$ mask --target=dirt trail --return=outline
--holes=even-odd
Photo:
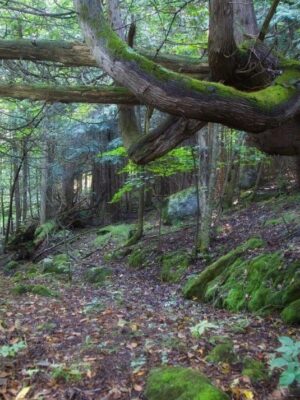
[[[14,399],[21,389],[30,386],[27,399],[111,400],[115,399],[128,400],[144,399],[143,394],[147,375],[150,369],[161,364],[188,366],[201,370],[218,386],[229,393],[232,399],[245,400],[283,399],[279,393],[275,398],[276,375],[262,383],[252,384],[248,377],[243,377],[241,359],[246,356],[264,362],[266,366],[270,355],[278,345],[277,337],[283,335],[293,336],[299,340],[299,329],[284,326],[279,318],[262,318],[247,314],[235,314],[181,298],[181,285],[165,284],[159,280],[158,266],[154,264],[142,270],[130,269],[125,261],[108,263],[113,272],[112,278],[100,287],[84,283],[83,275],[89,264],[99,266],[108,265],[102,260],[108,250],[104,249],[84,260],[85,264],[73,265],[74,278],[71,284],[57,276],[34,277],[31,282],[43,284],[59,292],[59,298],[42,297],[30,294],[18,296],[11,293],[13,282],[9,276],[0,275],[0,345],[13,344],[21,340],[26,342],[27,348],[12,358],[3,358],[0,370],[0,399],[9,400]],[[224,222],[223,231],[218,240],[220,247],[229,249],[244,240],[244,236],[256,233],[267,219],[272,217],[276,212],[264,207],[258,212],[255,206]],[[233,342],[238,361],[232,365],[225,363],[213,364],[204,359],[213,346],[211,336],[229,336]],[[293,255],[286,254],[293,259],[298,256],[298,236],[292,243],[283,228],[270,226],[264,234],[268,239],[268,245],[273,252],[275,243],[283,243],[282,234],[290,247],[293,242]],[[172,249],[188,245],[192,239],[192,232],[185,230],[164,240],[164,245]],[[208,320],[217,325],[217,329],[206,331],[202,336],[194,337],[190,329],[203,320]],[[87,254],[94,234],[84,231],[83,239],[76,243],[76,250]],[[188,272],[197,271],[200,266],[196,263]],[[213,258],[221,251],[214,249]]]

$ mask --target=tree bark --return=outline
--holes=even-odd
[[[210,244],[211,231],[213,208],[215,188],[218,155],[219,151],[219,125],[211,123],[208,126],[206,139],[199,137],[200,151],[199,174],[200,180],[199,184],[200,188],[200,196],[201,218],[199,237],[199,250],[203,253],[207,252]],[[202,140],[204,145],[201,150],[201,144]]]
[[[28,99],[35,101],[40,101],[70,103],[85,103],[108,104],[131,104],[135,105],[140,104],[139,100],[133,95],[129,93],[127,89],[118,87],[108,86],[99,86],[95,88],[91,87],[62,87],[46,86],[12,85],[4,85],[0,85],[0,97],[13,98],[21,100]]]
[[[234,38],[236,43],[239,44],[243,42],[247,38],[252,37],[256,37],[258,33],[258,27],[254,7],[253,0],[244,0],[242,1],[238,0],[233,1],[234,23]]]
[[[35,62],[46,61],[56,62],[67,67],[99,67],[90,50],[84,43],[78,42],[70,42],[58,40],[39,40],[20,39],[16,40],[0,40],[0,59],[5,60],[26,60]],[[146,57],[150,59],[155,59],[155,61],[165,67],[177,72],[188,74],[199,77],[207,77],[209,73],[208,63],[199,63],[198,58],[182,56],[168,55],[161,54],[156,55],[142,49],[137,50]]]
[[[279,126],[292,118],[300,110],[300,91],[296,84],[291,84],[288,89],[284,84],[285,75],[278,80],[276,85],[257,92],[245,93],[230,87],[221,84],[208,82],[200,82],[162,68],[141,56],[128,47],[112,30],[105,19],[100,1],[95,0],[74,0],[80,23],[88,45],[91,49],[96,60],[111,77],[129,89],[139,100],[170,114],[181,115],[188,118],[221,123],[237,129],[258,133],[270,128]],[[296,63],[294,67],[294,73],[289,72],[289,82],[292,74],[294,79],[298,80],[300,76],[300,66]]]
[[[235,80],[235,71],[237,60],[238,51],[234,36],[234,20],[233,5],[232,1],[216,0],[209,0],[209,13],[210,17],[209,24],[209,38],[208,42],[209,56],[209,64],[212,80],[219,82],[233,83]]]

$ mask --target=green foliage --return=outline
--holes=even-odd
[[[27,346],[25,342],[23,341],[19,341],[11,345],[4,345],[0,347],[0,356],[5,357],[15,357],[20,351],[24,350]]]
[[[19,267],[19,263],[17,261],[11,260],[13,261],[8,262],[5,266],[4,268],[5,272],[9,272],[14,271]]]
[[[147,264],[148,250],[137,247],[132,251],[128,257],[128,265],[133,268],[140,269],[146,266]]]
[[[21,284],[17,284],[12,290],[13,293],[19,295],[27,294],[31,293],[36,295],[48,297],[58,297],[58,293],[48,288],[43,285],[39,285]]]
[[[243,362],[243,366],[242,375],[250,378],[253,383],[258,382],[267,379],[266,367],[265,366],[262,362],[254,359],[248,358],[246,358]]]
[[[275,350],[276,352],[281,354],[280,357],[273,357],[270,362],[270,369],[278,368],[282,370],[280,377],[279,384],[281,386],[289,386],[295,383],[300,384],[300,341],[295,341],[289,337],[278,337],[281,344],[281,346]]]
[[[76,382],[81,380],[83,376],[83,372],[79,369],[77,365],[72,366],[68,367],[62,364],[58,364],[53,366],[51,371],[51,375],[53,379],[59,382]]]
[[[207,358],[206,356],[207,361],[216,363],[221,362],[232,363],[236,360],[236,356],[234,352],[233,345],[233,343],[229,340],[223,343],[217,344],[208,355]]]
[[[62,274],[69,273],[71,260],[69,255],[64,253],[61,253],[56,255],[52,258],[53,257],[48,257],[42,261],[43,272],[46,273]]]
[[[38,227],[35,232],[34,237],[34,242],[35,244],[39,244],[44,241],[47,237],[57,229],[57,225],[55,221],[51,220],[43,224]]]
[[[197,371],[188,368],[178,367],[164,367],[152,370],[148,378],[145,394],[148,400],[227,400],[228,396],[210,383],[209,380]]]
[[[216,324],[208,321],[209,320],[203,320],[196,325],[190,328],[192,335],[199,338],[205,333],[209,330],[214,330],[219,328],[219,325]]]
[[[118,173],[123,173],[128,174],[128,178],[124,185],[115,193],[111,201],[111,203],[119,202],[125,194],[138,189],[146,183],[153,183],[157,177],[169,177],[178,174],[192,171],[194,167],[194,163],[191,148],[187,147],[180,147],[172,150],[164,156],[154,161],[149,163],[145,166],[141,166],[136,164],[130,160],[127,163]],[[127,156],[126,151],[123,146],[106,152],[100,156],[105,160],[111,160],[115,158],[118,160]]]
[[[166,254],[162,256],[162,262],[161,277],[163,281],[176,283],[179,282],[183,275],[186,271],[189,265],[189,260],[190,262],[189,256],[186,251],[182,251],[178,251],[172,252]]]
[[[85,281],[89,283],[96,284],[104,284],[106,280],[110,277],[112,273],[111,269],[104,267],[93,267],[84,272],[84,277]]]
[[[106,226],[98,230],[97,235],[97,237],[94,241],[94,246],[99,247],[100,247],[104,246],[110,242],[111,242],[118,245],[124,244],[129,238],[130,234],[134,227],[134,225],[132,224],[120,224],[116,225],[112,225]]]
[[[298,291],[298,299],[289,304],[287,307],[285,307],[281,314],[282,319],[288,324],[293,324],[300,323],[300,300],[299,298],[300,294]]]
[[[300,224],[300,213],[296,212],[285,212],[278,218],[271,219],[266,221],[265,224],[265,226],[274,226],[282,224],[282,225],[287,224],[293,223],[296,224]]]

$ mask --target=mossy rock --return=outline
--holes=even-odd
[[[170,282],[175,283],[179,282],[183,275],[186,271],[189,265],[189,256],[186,252],[182,251],[175,251],[162,256],[162,260],[161,279],[165,282]]]
[[[288,324],[299,324],[300,322],[300,299],[298,299],[290,304],[286,307],[284,309],[281,314],[281,316],[284,322]]]
[[[225,255],[221,257],[208,267],[201,273],[197,276],[189,279],[185,285],[183,289],[183,293],[185,297],[190,299],[195,298],[199,300],[204,300],[208,284],[211,282],[230,266],[234,264],[240,256],[244,254],[247,250],[262,247],[265,243],[259,238],[251,238],[243,244],[234,249]]]
[[[84,272],[84,277],[85,281],[92,284],[104,284],[107,279],[112,275],[112,270],[106,267],[93,267]]]
[[[291,301],[300,299],[299,281],[300,271],[300,262],[295,262],[289,265],[285,264],[284,258],[280,252],[274,253],[267,253],[248,259],[240,257],[235,260],[231,265],[228,265],[215,276],[207,274],[206,270],[196,278],[198,283],[197,289],[201,288],[203,290],[201,297],[204,301],[213,303],[216,307],[223,307],[235,312],[246,310],[264,315],[281,309],[288,305]],[[208,269],[216,265],[214,262]],[[208,277],[212,279],[207,283]]]
[[[21,295],[31,293],[37,295],[48,297],[57,297],[58,293],[56,292],[51,290],[43,285],[37,285],[17,284],[12,290],[13,294]]]
[[[266,366],[260,361],[249,358],[246,358],[243,363],[243,366],[242,375],[250,378],[252,382],[256,383],[267,379],[268,375]]]
[[[5,272],[9,272],[16,271],[18,269],[19,265],[20,264],[16,261],[12,260],[10,261],[5,265],[4,270]]]
[[[236,361],[236,356],[234,352],[233,343],[229,340],[223,343],[217,344],[211,351],[208,355],[206,359],[207,359],[207,361],[216,363],[221,362],[229,363],[230,364]]]
[[[111,242],[118,245],[125,244],[128,240],[132,231],[134,228],[134,224],[120,224],[116,225],[110,225],[102,228],[97,231],[97,237],[93,243],[95,247],[99,248],[104,246]]]
[[[271,304],[270,300],[274,295],[274,289],[280,283],[277,278],[285,274],[280,274],[282,267],[282,258],[280,253],[266,253],[248,260],[238,260],[221,273],[217,278],[209,283],[205,296],[205,301],[215,301],[218,306],[224,307],[232,311],[240,311],[245,309],[254,312],[258,311]]]
[[[145,393],[148,400],[229,400],[228,396],[209,382],[209,380],[197,371],[188,368],[178,367],[164,367],[162,368],[158,368],[151,371],[148,378]]]
[[[164,205],[162,212],[162,218],[164,224],[169,225],[176,223],[190,217],[196,216],[198,207],[197,193],[194,187],[190,187],[169,196]]]

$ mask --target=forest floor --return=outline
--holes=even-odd
[[[228,393],[232,399],[277,400],[288,398],[285,391],[277,389],[278,374],[272,374],[263,383],[252,383],[250,379],[242,375],[241,362],[212,364],[205,357],[213,346],[207,333],[195,338],[190,329],[205,319],[216,325],[213,335],[226,335],[232,339],[235,351],[240,359],[246,356],[263,362],[266,366],[270,356],[279,345],[278,336],[291,336],[300,341],[300,328],[285,326],[278,316],[261,317],[245,313],[236,314],[184,299],[181,294],[182,284],[162,283],[155,262],[141,270],[129,268],[126,260],[106,262],[104,257],[113,249],[110,244],[92,254],[82,262],[74,263],[72,282],[49,274],[27,278],[26,282],[42,284],[60,293],[58,297],[44,297],[31,294],[15,295],[11,289],[15,284],[10,274],[0,274],[0,346],[7,344],[13,345],[21,341],[26,342],[26,348],[12,357],[0,358],[0,399],[8,400],[15,399],[64,399],[75,400],[94,399],[111,400],[115,399],[130,400],[145,399],[143,393],[149,369],[163,364],[187,366],[198,369],[208,376],[214,384]],[[276,200],[252,205],[223,217],[218,236],[213,240],[211,254],[213,259],[255,234],[262,234],[271,252],[281,248],[288,259],[300,259],[300,231],[293,229],[293,222],[286,221],[280,224],[265,224],[270,220],[278,217],[278,207],[287,212],[298,212],[299,196],[297,201]],[[180,247],[190,249],[193,244],[193,228],[186,228],[163,235],[162,252]],[[99,287],[86,283],[82,278],[85,270],[92,265],[108,265],[113,271],[111,278],[103,285]],[[85,254],[91,253],[93,240],[96,236],[95,230],[82,230],[80,239],[71,245],[73,250]],[[188,274],[204,268],[204,260],[199,260],[189,268]]]

